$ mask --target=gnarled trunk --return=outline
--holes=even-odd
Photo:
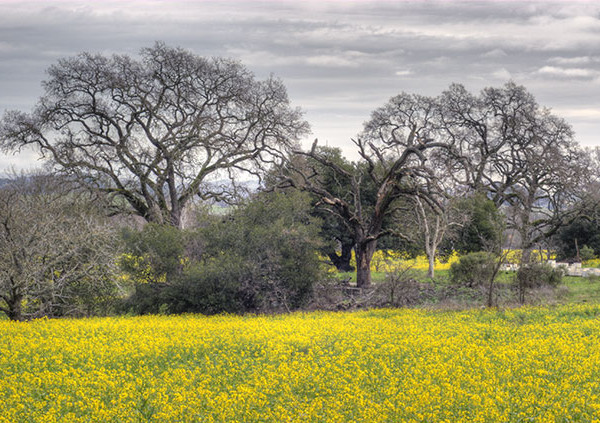
[[[19,321],[23,320],[22,308],[23,296],[19,293],[13,290],[12,294],[8,297],[4,297],[5,302],[7,306],[7,308],[3,310],[9,319],[15,321]]]
[[[377,240],[371,240],[369,241],[357,243],[355,247],[357,270],[356,269],[357,279],[357,288],[368,288],[371,284],[371,271],[370,264],[377,244]]]
[[[352,243],[342,243],[341,247],[341,251],[339,255],[335,252],[328,253],[328,256],[331,261],[338,271],[345,272],[351,272],[355,270],[350,264],[351,258],[351,254],[354,244]]]

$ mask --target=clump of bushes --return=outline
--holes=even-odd
[[[486,252],[474,252],[462,256],[459,261],[452,264],[450,270],[450,279],[453,284],[470,287],[477,287],[489,282],[493,276],[497,259],[494,254]]]
[[[272,193],[259,195],[231,211],[225,217],[206,216],[201,227],[186,232],[173,228],[148,225],[137,234],[128,234],[130,257],[123,261],[121,268],[137,281],[136,291],[127,301],[126,308],[135,313],[173,313],[196,312],[205,314],[283,311],[297,309],[308,301],[315,281],[326,278],[317,254],[319,225],[315,218],[310,217],[310,200],[302,193]]]
[[[515,283],[517,290],[520,303],[524,303],[527,290],[543,287],[556,287],[562,283],[563,271],[560,269],[556,269],[544,263],[531,263],[533,264],[524,265],[520,267],[515,276]]]
[[[379,295],[379,303],[384,306],[393,307],[403,307],[412,306],[430,301],[434,299],[436,292],[433,284],[416,280],[409,268],[386,274],[385,280],[376,287]]]

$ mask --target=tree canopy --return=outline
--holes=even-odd
[[[291,108],[283,82],[273,77],[258,82],[246,68],[236,61],[220,58],[204,58],[182,49],[169,47],[160,42],[151,47],[142,49],[139,60],[122,54],[109,57],[87,53],[60,60],[48,69],[48,78],[43,84],[45,92],[32,112],[8,111],[0,122],[0,147],[6,151],[16,150],[28,145],[36,146],[45,157],[49,158],[58,172],[74,176],[80,182],[113,194],[133,212],[152,222],[180,225],[183,209],[194,196],[223,199],[230,197],[242,172],[257,174],[260,168],[282,150],[289,149],[309,129],[299,110]]]

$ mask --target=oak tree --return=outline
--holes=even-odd
[[[273,77],[258,82],[249,70],[234,60],[201,57],[183,49],[169,47],[159,41],[154,46],[142,49],[139,59],[123,55],[107,56],[87,53],[60,60],[48,69],[48,78],[43,84],[45,92],[32,112],[8,111],[0,122],[0,147],[6,151],[17,150],[25,146],[36,146],[45,158],[49,158],[58,172],[74,176],[82,183],[112,194],[116,200],[115,205],[125,204],[129,210],[151,222],[181,225],[182,211],[193,197],[226,199],[231,197],[240,173],[259,174],[260,168],[282,150],[292,147],[308,127],[299,110],[290,107],[285,88],[281,81]]]
[[[361,134],[353,140],[361,159],[350,168],[341,165],[318,149],[316,139],[310,151],[297,150],[295,153],[318,163],[320,168],[325,168],[338,179],[349,181],[349,189],[342,193],[322,183],[314,166],[311,171],[290,165],[296,173],[290,176],[290,170],[282,178],[283,182],[317,195],[328,212],[341,220],[355,241],[357,287],[369,287],[371,283],[370,264],[379,239],[390,232],[384,225],[385,219],[394,213],[398,200],[404,196],[418,196],[424,201],[434,204],[436,200],[430,193],[432,174],[427,164],[428,151],[445,146],[436,137],[434,122],[436,102],[431,98],[403,93],[393,98],[384,106],[374,111]],[[371,201],[364,201],[365,188],[374,191]]]

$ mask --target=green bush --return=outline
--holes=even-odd
[[[125,313],[140,314],[159,314],[163,311],[165,307],[168,308],[165,301],[165,294],[164,292],[167,287],[166,283],[160,283],[151,282],[147,283],[136,283],[134,293],[124,300],[119,308],[121,312]]]
[[[580,257],[582,261],[592,260],[592,259],[596,258],[594,249],[586,245],[584,245],[580,250]]]
[[[503,230],[504,224],[504,219],[502,214],[493,201],[487,198],[485,194],[479,193],[458,200],[456,205],[460,214],[468,217],[467,222],[458,228],[453,236],[448,237],[441,249],[448,251],[456,250],[463,254],[473,252],[479,252],[494,245],[499,245]]]
[[[261,194],[232,212],[227,219],[202,229],[199,234],[205,242],[205,248],[202,260],[219,263],[223,260],[235,260],[244,271],[237,275],[238,295],[245,299],[242,304],[245,310],[255,311],[298,308],[308,300],[314,282],[324,277],[317,253],[319,224],[318,220],[310,216],[310,200],[305,194],[294,192]],[[198,279],[197,284],[204,284],[203,279]]]
[[[521,267],[517,272],[515,276],[515,284],[517,289],[520,303],[524,303],[526,292],[531,289],[547,286],[552,287],[556,287],[562,283],[563,271],[560,269],[556,269],[544,263],[532,263]]]
[[[475,252],[462,256],[458,262],[452,264],[450,270],[450,279],[453,284],[471,287],[479,286],[489,281],[493,274],[497,259],[495,255],[485,252]]]
[[[220,313],[286,311],[301,307],[311,296],[313,283],[326,277],[317,256],[319,223],[310,214],[310,203],[307,196],[301,193],[289,192],[284,194],[261,194],[239,206],[220,219],[208,219],[201,228],[184,232],[174,228],[147,225],[141,233],[127,233],[130,256],[122,258],[122,268],[137,282],[136,291],[124,306],[129,310],[136,313],[172,313],[195,312],[210,314]]]
[[[174,280],[182,272],[186,241],[186,232],[170,225],[164,225],[149,223],[144,226],[142,230],[125,229],[122,234],[125,245],[125,252],[119,260],[120,267],[125,272],[137,283],[154,283]]]
[[[561,269],[556,269],[544,263],[535,263],[523,266],[516,272],[516,281],[518,285],[527,288],[535,288],[545,286],[557,287],[562,282],[563,272]]]
[[[189,266],[177,281],[166,288],[162,300],[168,307],[168,311],[172,313],[192,312],[206,314],[214,314],[223,312],[234,313],[255,309],[253,299],[246,288],[249,281],[249,276],[248,262],[241,257],[229,253],[225,253],[220,255]]]

